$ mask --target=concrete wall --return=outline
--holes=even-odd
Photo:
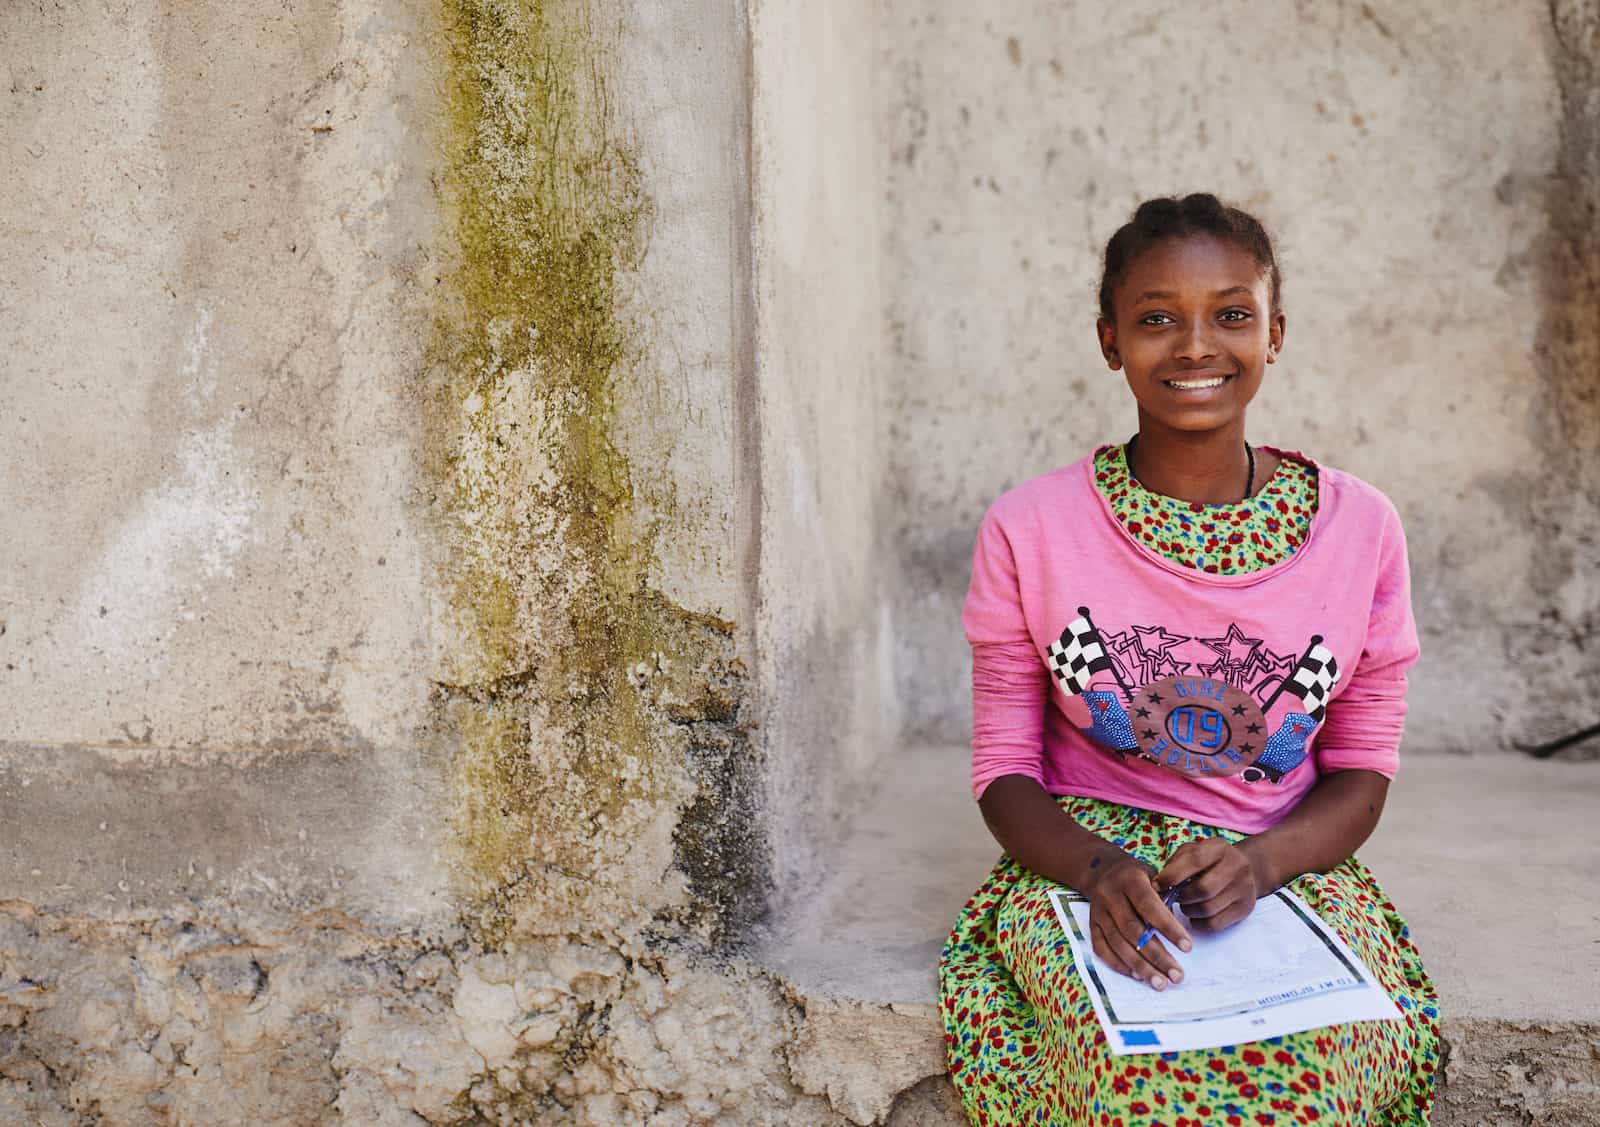
[[[906,582],[896,606],[899,680],[914,737],[964,739],[967,720],[966,653],[958,622],[973,532],[987,502],[1008,486],[1131,433],[1137,422],[1119,374],[1106,371],[1094,339],[1098,258],[1108,237],[1146,195],[1210,189],[1255,211],[1277,232],[1285,278],[1287,345],[1252,413],[1252,435],[1356,472],[1390,493],[1407,524],[1425,658],[1414,673],[1410,747],[1482,751],[1559,736],[1597,720],[1597,460],[1595,215],[1593,6],[1508,0],[1477,9],[1469,22],[1448,2],[1299,4],[1267,19],[1256,4],[1105,5],[1029,2],[1001,10],[941,0],[891,0],[886,6],[884,127],[891,153],[887,286],[891,295],[893,490]]]
[[[800,996],[741,946],[768,910],[804,896],[904,717],[921,733],[958,728],[967,688],[955,615],[972,527],[990,495],[1116,428],[1112,377],[1093,376],[1088,252],[1140,193],[1212,159],[1211,180],[1279,222],[1289,271],[1294,392],[1267,404],[1263,425],[1387,485],[1411,517],[1435,666],[1488,636],[1539,683],[1495,682],[1468,718],[1490,733],[1569,721],[1596,673],[1570,656],[1591,638],[1595,473],[1594,12],[1507,5],[1472,33],[1432,10],[1305,9],[1290,45],[1240,23],[1246,66],[1245,114],[1290,90],[1258,154],[1232,157],[1211,85],[1185,87],[1179,112],[1107,77],[1210,39],[1212,14],[1146,18],[1034,5],[993,26],[958,6],[538,0],[298,0],[288,5],[134,3],[113,7],[0,6],[0,223],[13,273],[0,303],[0,479],[6,483],[0,593],[0,1122],[860,1124],[890,1115],[895,1076],[827,1028],[872,1029],[901,1014]],[[1441,366],[1462,372],[1450,434],[1435,418]],[[1419,680],[1419,723],[1438,728],[1445,673]],[[1416,517],[1440,470],[1456,471],[1434,522]],[[1326,137],[1335,160],[1307,165],[1303,136]],[[1442,437],[1393,455],[1399,430]]]
[[[759,632],[762,711],[778,887],[791,896],[802,895],[818,874],[817,849],[835,838],[858,787],[892,748],[901,710],[893,684],[889,516],[882,496],[885,364],[882,329],[880,185],[882,167],[874,118],[863,109],[876,103],[877,17],[872,5],[828,0],[805,5],[765,2],[752,5],[754,204],[761,485],[761,564]]]
[[[303,1],[290,6],[137,4],[69,13],[12,5],[0,12],[0,214],[14,271],[0,313],[7,410],[0,424],[8,535],[0,549],[0,816],[8,827],[0,867],[0,1120],[36,1123],[840,1122],[816,1081],[792,1076],[782,1053],[805,1014],[732,943],[792,884],[850,804],[839,799],[881,745],[885,669],[875,502],[879,315],[870,83],[872,13],[838,5],[820,23],[780,8],[594,0]]]
[[[437,671],[420,427],[411,398],[438,268],[426,181],[400,175],[428,152],[416,101],[428,60],[407,49],[420,34],[419,12],[327,4],[274,14],[201,5],[182,17],[148,4],[52,13],[10,5],[0,18],[7,109],[0,122],[10,284],[0,320],[8,409],[0,420],[7,530],[0,556],[4,624],[4,788],[11,842],[8,894],[64,906],[127,910],[183,897],[331,894],[392,918],[429,918],[446,883],[428,818],[440,784],[416,750]]]

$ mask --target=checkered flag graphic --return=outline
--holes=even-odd
[[[1084,608],[1080,608],[1080,616],[1068,624],[1058,640],[1050,644],[1047,651],[1050,667],[1068,696],[1075,696],[1087,690],[1095,672],[1114,671],[1112,661],[1098,632],[1089,620]]]
[[[1282,688],[1300,699],[1303,703],[1305,712],[1316,722],[1321,723],[1327,701],[1339,677],[1338,666],[1333,654],[1323,645],[1321,636],[1313,636],[1311,645],[1300,660]]]

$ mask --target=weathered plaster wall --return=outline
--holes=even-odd
[[[304,1],[290,6],[141,4],[72,14],[12,5],[0,12],[0,186],[16,281],[1,303],[7,541],[0,553],[5,709],[0,724],[0,1121],[37,1123],[841,1123],[820,1079],[785,1058],[807,1015],[732,943],[773,896],[772,801],[783,800],[784,858],[806,856],[837,810],[822,774],[871,752],[882,672],[871,501],[878,296],[871,271],[838,290],[819,271],[880,242],[855,193],[871,190],[872,118],[841,112],[867,95],[870,19],[847,11],[806,49],[844,85],[832,92],[772,37],[792,33],[780,12],[757,33],[741,6],[589,0]],[[842,179],[823,170],[829,144],[868,158]],[[804,739],[820,697],[831,727],[814,756]],[[820,121],[805,118],[812,97],[835,100]],[[790,473],[790,444],[816,468]]]
[[[726,227],[696,219],[671,225],[662,257],[649,262],[656,226],[654,182],[673,186],[695,159],[718,155],[730,132],[727,111],[649,133],[639,125],[687,98],[694,74],[624,85],[618,57],[653,41],[648,29],[629,26],[627,10],[584,4],[461,3],[444,6],[446,58],[442,201],[454,240],[427,358],[426,466],[440,484],[446,640],[434,738],[450,766],[457,839],[487,926],[498,935],[572,933],[599,926],[638,927],[669,910],[715,933],[722,912],[746,893],[760,826],[747,818],[735,834],[679,813],[754,754],[740,718],[744,676],[733,636],[732,513],[724,483],[732,464],[727,286],[699,302],[676,303],[672,291],[698,272],[730,270]],[[712,175],[692,200],[711,217],[737,186]],[[725,66],[737,41],[732,20],[707,28]],[[669,332],[651,321],[656,311],[679,322]],[[657,555],[659,542],[674,543],[675,561]],[[659,586],[672,573],[677,599]]]
[[[892,156],[886,284],[891,292],[893,500],[908,578],[896,604],[899,682],[917,736],[965,737],[966,656],[958,621],[973,531],[986,503],[1008,486],[1131,433],[1136,423],[1119,374],[1105,370],[1092,333],[1099,251],[1142,196],[1208,188],[1258,211],[1278,233],[1286,278],[1287,346],[1252,414],[1252,433],[1356,472],[1387,490],[1406,519],[1426,657],[1415,673],[1410,736],[1416,748],[1483,750],[1558,736],[1596,721],[1596,587],[1596,340],[1593,5],[1507,0],[1477,9],[1469,22],[1448,2],[1297,4],[1267,17],[1259,6],[1229,2],[1199,5],[1024,3],[1001,10],[939,0],[891,0],[886,4],[884,121]]]
[[[888,516],[882,491],[885,361],[883,345],[880,206],[882,163],[874,118],[877,15],[874,6],[835,0],[798,6],[764,1],[752,4],[754,233],[760,410],[761,552],[759,639],[762,711],[778,888],[798,895],[817,874],[817,848],[835,836],[860,781],[891,747],[900,709],[892,677],[892,574],[888,567]]]
[[[1009,127],[1037,107],[1161,110],[1099,83],[1069,95],[1032,38],[961,22],[959,52],[901,5],[735,5],[597,0],[298,0],[286,6],[141,0],[115,9],[0,5],[0,218],[14,283],[0,297],[0,466],[7,534],[0,552],[0,1002],[0,1122],[770,1124],[913,1122],[940,1099],[917,1081],[937,1070],[937,1040],[879,1052],[875,1034],[925,1026],[930,1016],[799,995],[750,962],[738,942],[768,905],[801,894],[905,710],[936,727],[965,694],[958,656],[937,665],[969,533],[983,500],[1078,424],[1052,399],[1027,450],[1015,449],[1016,386],[1047,388],[1061,286],[1041,286],[1010,333],[1003,295],[1037,269],[1090,292],[1063,235],[1047,254],[1014,216],[1034,206],[1107,228],[1142,183],[1108,139],[1085,181]],[[1518,167],[1490,224],[1410,199],[1397,215],[1341,207],[1405,147],[1391,136],[1347,171],[1292,174],[1293,138],[1272,149],[1274,181],[1328,205],[1308,246],[1343,253],[1335,236],[1374,222],[1396,248],[1386,280],[1431,268],[1433,249],[1404,242],[1419,216],[1439,221],[1456,275],[1507,264],[1493,319],[1466,282],[1410,309],[1476,377],[1457,408],[1487,433],[1488,399],[1512,397],[1474,350],[1488,349],[1553,397],[1517,403],[1592,487],[1592,309],[1592,204],[1550,185],[1594,186],[1593,5],[1572,2],[1552,25],[1507,5],[1506,44],[1411,45],[1380,12],[1340,29],[1307,8],[1305,26],[1339,45],[1372,22],[1383,40],[1315,73],[1329,118],[1376,90],[1399,135]],[[1530,489],[1489,455],[1476,464],[1562,538],[1533,564],[1510,550],[1494,566],[1564,600],[1528,645],[1561,672],[1594,604],[1582,564],[1592,495]],[[1390,291],[1295,253],[1290,300],[1353,311],[1320,339],[1358,360],[1414,340],[1372,311]],[[1415,83],[1446,82],[1446,51],[1469,48],[1501,78],[1458,92],[1489,129],[1398,107]],[[1355,425],[1283,410],[1280,426],[1318,434],[1398,494],[1427,467],[1386,462]],[[1372,381],[1366,426],[1421,405],[1436,386]],[[1005,80],[985,102],[955,103],[976,43],[987,43]],[[1493,510],[1454,550],[1521,525]],[[1476,556],[1440,600],[1483,592]],[[1489,329],[1494,318],[1521,326],[1536,362]],[[896,138],[887,213],[877,127]],[[914,568],[903,597],[887,558],[897,539]],[[1032,159],[1053,190],[1015,201]],[[894,353],[881,344],[881,310],[892,295]],[[1324,121],[1308,94],[1288,124]],[[1017,15],[1050,27],[1070,8]],[[1465,192],[1489,176],[1459,162]],[[1156,171],[1192,167],[1168,148]]]
[[[1544,180],[1542,197],[1548,216],[1548,233],[1537,262],[1543,300],[1536,353],[1542,389],[1532,414],[1532,430],[1550,476],[1570,483],[1569,489],[1533,489],[1529,495],[1534,534],[1549,550],[1536,555],[1534,584],[1544,601],[1540,629],[1514,641],[1511,657],[1529,670],[1531,705],[1555,713],[1569,712],[1574,691],[1593,703],[1600,661],[1596,640],[1600,624],[1600,396],[1600,5],[1591,0],[1557,0],[1550,4],[1549,47],[1560,91],[1558,147],[1553,173]],[[1586,662],[1575,678],[1563,655],[1577,649]]]
[[[7,534],[0,552],[3,801],[8,805],[7,895],[97,911],[136,910],[168,898],[332,892],[360,909],[407,921],[436,918],[447,880],[428,815],[439,800],[436,775],[411,748],[431,709],[430,551],[418,517],[427,510],[412,389],[434,277],[435,218],[425,178],[402,175],[428,152],[415,125],[427,59],[409,48],[420,36],[419,11],[326,3],[271,9],[141,4],[68,10],[9,5],[0,14],[0,190],[10,273],[0,319],[6,410],[0,423]],[[350,798],[337,813],[310,797],[318,789]]]

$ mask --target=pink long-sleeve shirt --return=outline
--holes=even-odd
[[[1319,466],[1319,501],[1306,541],[1287,559],[1256,572],[1222,577],[1172,563],[1133,538],[1094,485],[1092,456],[1012,488],[991,506],[978,532],[963,622],[972,649],[974,709],[972,787],[978,797],[993,779],[1013,773],[1034,779],[1051,793],[1095,797],[1254,834],[1276,823],[1324,773],[1344,769],[1371,769],[1392,778],[1397,768],[1409,668],[1418,656],[1404,537],[1396,511],[1383,493],[1347,473]]]

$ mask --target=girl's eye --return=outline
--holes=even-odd
[[[1246,310],[1240,309],[1230,309],[1223,311],[1220,315],[1220,319],[1234,322],[1246,320],[1250,317],[1250,313]]]
[[[1159,325],[1173,322],[1173,319],[1167,314],[1158,312],[1154,312],[1145,315],[1139,319],[1139,323],[1149,325]]]

